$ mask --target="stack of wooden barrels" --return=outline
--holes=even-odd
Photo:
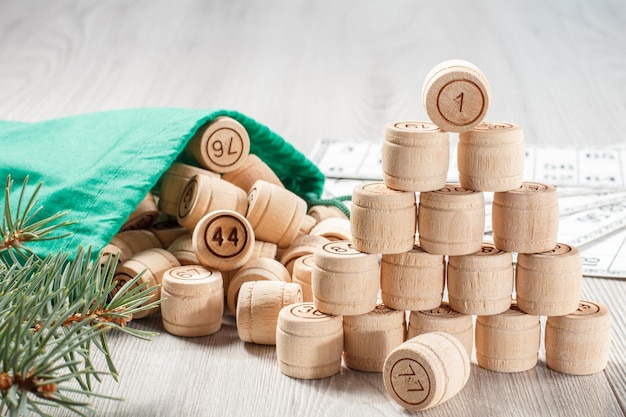
[[[430,121],[402,121],[390,123],[385,129],[382,156],[383,181],[363,184],[353,190],[350,221],[338,208],[321,206],[311,207],[285,187],[264,162],[250,153],[247,131],[234,119],[220,118],[199,131],[187,146],[187,156],[202,168],[175,162],[102,254],[102,263],[113,253],[121,260],[115,274],[120,288],[140,273],[138,282],[154,286],[152,298],[134,318],[146,317],[159,309],[167,332],[186,337],[211,335],[220,329],[225,306],[235,316],[239,337],[245,342],[276,345],[277,361],[283,374],[302,379],[323,378],[337,374],[343,365],[364,372],[381,372],[384,386],[391,397],[408,410],[422,410],[444,402],[462,389],[468,380],[473,352],[480,367],[499,372],[521,372],[536,366],[541,338],[541,316],[547,317],[545,327],[546,364],[554,370],[570,374],[591,374],[602,370],[608,361],[610,318],[607,308],[599,303],[580,300],[582,276],[578,249],[557,241],[559,211],[555,186],[523,181],[524,143],[522,128],[514,123],[483,122],[489,105],[489,83],[480,69],[467,61],[453,60],[439,64],[426,76],[422,98]],[[458,133],[459,183],[447,183],[450,150],[449,132]],[[485,192],[493,192],[492,217],[493,242],[485,242]]]
[[[610,321],[608,309],[601,304],[580,300],[582,278],[580,256],[576,248],[557,241],[559,215],[557,190],[552,185],[523,181],[525,153],[522,128],[514,123],[483,122],[489,102],[489,84],[481,70],[467,61],[451,60],[439,64],[427,75],[423,89],[423,103],[431,122],[415,121],[393,122],[386,127],[382,151],[383,180],[354,188],[351,220],[354,252],[382,255],[380,271],[381,297],[385,307],[410,312],[408,341],[393,350],[385,360],[383,377],[388,393],[404,407],[414,410],[427,408],[446,400],[463,387],[469,376],[469,363],[474,345],[478,366],[497,372],[521,372],[536,366],[541,338],[541,316],[546,316],[545,344],[547,365],[554,370],[571,374],[587,374],[601,371],[608,361]],[[458,165],[459,183],[447,183],[449,146],[449,132],[458,133]],[[493,192],[492,217],[493,242],[484,242],[485,218],[484,192]],[[358,296],[353,286],[345,290],[345,302],[352,307],[353,299],[375,301],[375,296],[363,285]],[[428,332],[445,332],[456,336],[463,348],[447,339]],[[324,300],[315,301],[320,311],[341,312],[328,309]],[[361,347],[376,342],[363,338]],[[447,303],[443,298],[447,285]]]

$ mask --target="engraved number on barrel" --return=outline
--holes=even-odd
[[[238,162],[243,155],[243,149],[244,147],[243,140],[235,130],[228,128],[221,128],[212,133],[207,144],[207,152],[210,159],[214,164],[223,167],[229,167]]]
[[[223,156],[225,151],[224,144],[221,140],[216,140],[212,143],[211,147],[213,148],[214,152],[214,156],[220,158]],[[228,143],[227,148],[228,146],[227,155],[233,155],[237,154],[237,150],[233,150],[233,138],[231,135],[228,139]]]
[[[435,131],[439,129],[437,126],[431,123],[423,122],[398,122],[393,126],[399,129],[412,130],[431,131]]]
[[[475,122],[479,118],[485,107],[485,98],[481,90],[473,81],[460,79],[456,79],[441,87],[438,93],[437,100],[437,109],[440,115],[449,123],[456,126],[465,126]]]
[[[415,380],[419,387],[413,388],[409,388],[408,387],[407,392],[423,391],[425,390],[420,380],[419,379]],[[397,375],[403,377],[412,377],[416,376],[416,374],[411,364],[408,365],[410,372],[402,374]]]
[[[413,405],[417,405],[423,403],[430,395],[430,379],[424,367],[417,360],[409,358],[401,358],[394,363],[391,369],[390,376],[391,387],[399,399],[408,404]]]
[[[206,226],[204,234],[205,242],[206,246],[212,254],[221,258],[230,258],[238,255],[247,247],[248,233],[246,227],[243,222],[235,216],[228,214],[224,214],[211,219]]]
[[[172,275],[178,278],[186,279],[207,277],[212,275],[212,272],[204,268],[200,269],[195,267],[187,267],[185,268],[176,268],[176,270],[172,272]]]
[[[305,318],[321,318],[328,317],[328,315],[316,309],[314,305],[308,304],[304,304],[300,305],[297,305],[292,308],[291,313],[295,316]]]
[[[323,248],[326,252],[338,254],[343,255],[348,255],[359,254],[360,252],[356,250],[352,242],[338,241],[336,242],[328,243],[323,246]]]
[[[191,208],[196,195],[197,189],[197,181],[193,180],[188,182],[188,183],[184,190],[180,200],[179,207],[178,211],[179,217],[185,217],[189,212]]]
[[[487,254],[493,252],[493,248],[485,246],[484,245],[481,249],[481,253]]]
[[[459,315],[459,313],[453,310],[448,306],[447,305],[443,305],[436,308],[429,310],[422,311],[422,313],[427,315],[434,316],[455,316]]]
[[[583,301],[581,301],[577,309],[574,313],[571,314],[576,315],[589,315],[597,313],[600,309],[597,305],[589,302]]]
[[[463,104],[464,92],[461,92],[459,95],[454,98],[454,100],[459,106],[459,112],[462,113],[463,109]]]
[[[117,274],[114,278],[117,282],[115,286],[111,291],[108,296],[110,300],[114,298],[119,291],[127,284],[127,282],[133,279],[134,278],[126,274]],[[140,285],[139,281],[136,285]]]
[[[231,228],[226,239],[224,239],[223,234],[223,227],[217,227],[213,234],[212,241],[216,242],[221,247],[225,240],[228,242],[232,242],[233,246],[237,247],[239,240],[236,226]]]

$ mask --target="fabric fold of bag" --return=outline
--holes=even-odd
[[[42,208],[37,218],[49,217],[59,211],[71,211],[65,219],[77,222],[67,229],[71,236],[63,239],[31,243],[28,247],[40,257],[61,250],[72,253],[80,246],[90,247],[96,252],[106,245],[145,196],[174,161],[191,162],[182,152],[198,129],[220,116],[228,116],[240,122],[248,132],[251,144],[250,151],[266,162],[288,189],[301,196],[321,196],[325,178],[314,164],[280,136],[265,126],[238,112],[230,110],[212,111],[176,108],[148,108],[119,110],[78,115],[32,123],[0,120],[0,180],[4,182],[9,173],[14,181],[14,191],[19,190],[25,177],[29,176],[29,188],[44,182],[37,199]]]

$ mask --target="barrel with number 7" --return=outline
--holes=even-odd
[[[231,210],[216,210],[205,215],[197,224],[192,235],[192,245],[200,262],[203,266],[221,271],[228,271],[239,268],[251,258],[253,252],[255,236],[251,225],[243,215]]]

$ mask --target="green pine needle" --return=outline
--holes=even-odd
[[[50,416],[53,409],[63,408],[81,416],[90,415],[94,412],[88,400],[92,397],[112,398],[94,392],[94,382],[100,382],[104,376],[118,379],[118,373],[114,364],[107,341],[107,335],[112,331],[119,331],[148,340],[156,334],[128,327],[133,315],[159,304],[148,302],[156,288],[140,282],[141,274],[128,281],[119,289],[114,275],[118,260],[114,255],[102,264],[93,260],[91,249],[79,248],[75,254],[55,253],[42,259],[35,256],[28,248],[29,242],[63,238],[68,235],[58,231],[73,223],[62,220],[66,213],[60,213],[44,219],[37,219],[40,212],[36,198],[42,184],[36,186],[30,197],[26,195],[27,177],[24,182],[14,209],[11,200],[13,182],[9,176],[6,182],[0,232],[0,415],[21,416],[34,413],[41,416]],[[107,370],[101,371],[95,366],[95,356],[103,357]]]
[[[9,175],[6,180],[2,225],[0,229],[0,254],[8,250],[11,263],[27,257],[31,252],[25,243],[30,242],[57,239],[69,236],[69,233],[57,235],[51,235],[58,230],[75,223],[70,221],[62,221],[68,212],[60,212],[46,218],[34,221],[42,207],[35,208],[38,202],[36,198],[42,186],[42,182],[37,185],[27,201],[25,195],[28,183],[28,176],[25,177],[19,196],[16,211],[12,209],[11,196],[13,181]]]

